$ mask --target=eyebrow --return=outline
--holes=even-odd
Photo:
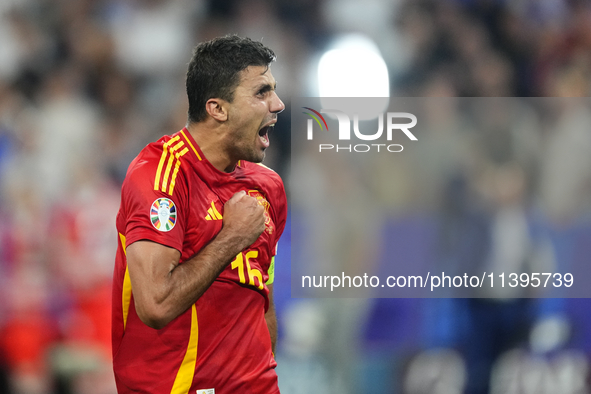
[[[276,90],[277,86],[277,82],[275,80],[274,86],[271,86],[271,84],[267,83],[259,85],[255,90],[256,90],[256,93],[265,93],[271,90]]]

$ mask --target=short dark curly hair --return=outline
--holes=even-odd
[[[276,58],[275,53],[260,42],[234,35],[229,35],[204,42],[195,47],[192,58],[188,67],[186,82],[186,89],[189,103],[188,118],[190,123],[203,121],[206,117],[205,103],[211,98],[220,98],[229,102],[233,101],[235,88],[240,84],[240,72],[250,66],[269,66]]]

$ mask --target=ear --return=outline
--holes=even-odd
[[[221,122],[225,122],[228,118],[228,110],[226,101],[218,98],[210,98],[206,103],[206,111],[211,117],[217,121]]]

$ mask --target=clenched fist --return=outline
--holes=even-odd
[[[246,194],[245,190],[234,194],[224,205],[223,222],[223,231],[231,232],[232,236],[240,243],[242,249],[252,245],[265,229],[265,224],[264,207],[258,203],[257,199]]]

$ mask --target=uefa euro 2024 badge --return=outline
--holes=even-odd
[[[156,229],[163,232],[167,232],[173,229],[176,223],[176,207],[173,201],[167,198],[159,198],[154,201],[151,207],[150,212],[150,218],[151,222]]]

